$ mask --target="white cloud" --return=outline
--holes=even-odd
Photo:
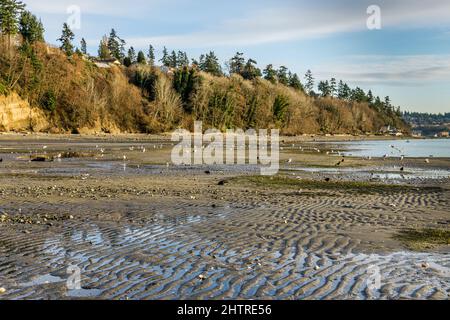
[[[352,84],[410,86],[417,86],[450,81],[450,55],[421,55],[399,56],[371,55],[366,56],[354,56],[339,60],[330,65],[322,65],[320,70],[316,72],[318,78],[327,79],[334,77],[342,79]]]
[[[87,14],[110,16],[117,17],[115,16],[129,17],[148,12],[152,7],[162,2],[162,0],[135,0],[128,4],[126,1],[110,0],[44,0],[25,0],[24,3],[26,3],[29,10],[35,13],[42,14],[66,14],[69,7],[74,5],[80,7],[82,13]]]
[[[373,1],[364,0],[357,3],[346,0],[339,1],[319,1],[313,6],[301,3],[286,5],[279,3],[277,7],[264,9],[247,14],[246,18],[234,19],[226,19],[214,25],[204,26],[201,31],[188,33],[168,34],[130,39],[135,46],[143,45],[147,43],[164,44],[175,47],[199,47],[249,45],[299,40],[307,38],[315,38],[340,33],[366,30],[367,8]],[[407,0],[384,1],[380,0],[382,28],[416,28],[426,26],[436,26],[449,25],[450,1],[435,0],[425,1]]]
[[[217,4],[214,0],[200,3],[204,11],[203,20],[196,7],[192,8],[186,5],[186,0],[165,1],[161,0],[135,0],[129,3],[116,0],[25,0],[31,10],[38,13],[65,14],[68,7],[73,4],[80,6],[82,13],[118,17],[163,17],[177,21],[181,17],[188,20],[190,26],[195,25],[198,31],[167,33],[162,30],[151,29],[153,35],[129,39],[130,44],[138,47],[153,43],[158,46],[163,44],[173,47],[198,47],[252,45],[289,41],[326,36],[338,33],[365,30],[367,15],[366,10],[369,5],[373,4],[374,0],[323,0],[312,3],[304,0],[291,1],[273,0],[258,1],[250,0],[246,3],[254,3],[259,10],[236,10],[240,4],[238,0],[231,0],[229,6],[217,15],[223,18],[212,24],[207,18],[208,13],[216,11]],[[450,0],[378,0],[382,15],[382,24],[384,28],[395,27],[406,28],[449,24]]]

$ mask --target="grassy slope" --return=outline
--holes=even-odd
[[[352,133],[377,132],[382,125],[391,124],[401,128],[407,127],[399,118],[372,109],[365,103],[352,103],[329,98],[321,99],[313,99],[298,91],[260,79],[253,81],[247,81],[238,76],[226,77],[214,77],[208,74],[196,73],[194,89],[182,97],[173,88],[171,76],[145,66],[126,69],[122,67],[113,67],[109,69],[102,69],[78,56],[74,56],[69,59],[57,49],[50,49],[44,44],[37,44],[34,49],[34,55],[18,59],[20,55],[16,48],[11,61],[4,50],[0,51],[0,77],[3,88],[10,79],[11,69],[18,80],[13,90],[29,101],[31,105],[41,108],[45,111],[51,125],[48,130],[55,132],[143,132],[154,133],[168,131],[178,127],[192,128],[194,120],[203,120],[205,127],[230,128],[282,128],[282,133],[290,135],[309,133]],[[136,75],[143,75],[147,82],[136,85]]]

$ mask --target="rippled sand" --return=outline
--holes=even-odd
[[[431,248],[425,252],[411,252],[393,237],[404,228],[449,228],[449,178],[394,181],[389,183],[408,184],[408,188],[382,188],[370,191],[292,185],[276,186],[253,183],[244,176],[257,174],[257,169],[250,167],[166,167],[171,147],[167,141],[65,141],[15,140],[0,142],[0,157],[4,160],[0,165],[0,214],[8,213],[8,220],[0,224],[0,287],[7,289],[0,299],[65,299],[88,298],[119,299],[447,299],[450,291],[450,258],[448,246]],[[321,179],[325,176],[338,180],[362,179],[360,175],[295,171],[294,167],[303,167],[306,161],[315,161],[318,155],[293,155],[285,151],[285,157],[294,157],[293,163],[285,166],[281,174],[293,178]],[[40,153],[55,154],[68,149],[93,153],[90,157],[38,163],[28,161],[29,154]],[[81,289],[69,290],[66,284],[69,265],[81,268]],[[322,154],[320,162],[335,162],[333,157]],[[439,170],[448,168],[448,160],[439,160]],[[387,164],[374,161],[377,167]],[[143,153],[140,146],[145,146],[147,152]],[[420,160],[413,163],[420,168]]]

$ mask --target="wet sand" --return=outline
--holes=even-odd
[[[450,228],[449,205],[450,159],[432,159],[428,164],[422,159],[366,159],[349,158],[336,169],[336,162],[341,159],[326,149],[317,152],[305,143],[301,152],[297,146],[307,142],[290,139],[283,144],[280,176],[290,183],[274,183],[269,179],[255,178],[260,170],[253,166],[187,167],[166,166],[170,159],[171,141],[164,137],[71,137],[2,135],[0,139],[0,242],[0,286],[6,289],[0,299],[356,299],[448,299],[450,291],[450,246],[430,247],[421,252],[412,251],[394,236],[404,228]],[[68,266],[81,268],[81,290],[69,290],[66,285]],[[77,152],[80,158],[65,158],[44,162],[29,162],[30,156],[44,155],[50,158],[63,152]],[[374,270],[379,276],[380,286],[373,286]],[[366,183],[379,183],[380,187],[370,187]],[[324,179],[330,180],[330,185],[324,184]]]

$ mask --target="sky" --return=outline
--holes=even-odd
[[[277,67],[284,65],[302,77],[308,69],[312,71],[317,81],[335,78],[343,80],[353,87],[358,86],[382,97],[389,95],[393,104],[401,106],[402,110],[434,113],[450,112],[450,0],[266,0],[104,0],[23,0],[29,10],[42,19],[46,29],[46,41],[56,45],[64,22],[69,22],[76,35],[76,45],[83,38],[87,39],[89,53],[96,55],[100,39],[114,27],[128,45],[146,52],[150,43],[156,48],[157,59],[161,57],[163,45],[169,49],[186,51],[190,58],[198,58],[200,54],[213,50],[223,63],[238,51],[256,60],[260,69],[271,63]]]

